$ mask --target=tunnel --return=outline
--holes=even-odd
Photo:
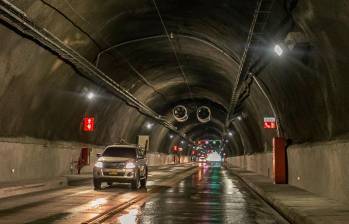
[[[103,152],[105,146],[118,144],[137,145],[144,141],[148,166],[189,166],[199,170],[194,179],[200,181],[203,175],[212,175],[206,181],[215,181],[214,177],[228,178],[230,172],[242,180],[252,188],[258,185],[253,183],[252,174],[266,181],[275,192],[284,186],[294,189],[293,199],[306,192],[318,198],[306,200],[314,209],[331,203],[335,217],[324,223],[349,223],[349,163],[349,83],[348,2],[344,0],[329,1],[321,0],[189,0],[25,0],[0,0],[0,191],[3,195],[0,199],[9,201],[16,194],[30,195],[32,188],[36,193],[52,188],[59,189],[83,176],[90,175],[98,158],[95,154]],[[310,214],[306,213],[290,215],[281,209],[269,193],[262,193],[262,187],[255,190],[260,197],[290,223],[317,223],[321,208]],[[206,155],[211,147],[222,159],[221,166],[208,168],[198,161],[200,157],[198,147]],[[3,223],[56,223],[49,219],[40,219],[36,222],[19,221],[6,216]],[[224,219],[202,219],[193,223],[234,223]],[[0,217],[14,211],[0,207]],[[173,223],[162,220],[149,223]],[[334,207],[342,208],[339,215]],[[185,178],[183,184],[192,185]],[[332,215],[329,211],[324,220]],[[196,184],[193,189],[200,190]],[[179,223],[188,223],[183,219]],[[147,203],[143,208],[147,211]]]

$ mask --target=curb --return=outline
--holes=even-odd
[[[30,183],[24,183],[19,185],[13,186],[1,187],[0,190],[0,199],[23,195],[33,193],[51,190],[66,187],[68,182],[66,177],[60,177],[55,179],[49,180],[45,180],[37,181]]]
[[[349,207],[334,200],[322,197],[302,189],[290,185],[284,184],[277,185],[273,184],[271,180],[266,177],[255,174],[255,173],[237,168],[230,168],[226,167],[227,170],[240,179],[257,194],[268,204],[292,224],[340,224],[349,223]]]

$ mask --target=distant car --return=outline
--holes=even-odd
[[[205,157],[199,157],[198,162],[206,162],[207,161]]]
[[[139,147],[135,145],[111,145],[107,146],[103,152],[97,155],[98,159],[93,169],[93,180],[94,188],[97,190],[101,189],[101,183],[106,182],[110,185],[115,182],[120,183],[130,183],[133,189],[138,189],[141,187],[145,187],[147,181],[148,169],[145,158],[145,152]]]

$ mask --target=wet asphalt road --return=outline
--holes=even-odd
[[[179,184],[160,193],[146,202],[140,205],[136,205],[131,207],[107,222],[108,223],[121,223],[125,224],[138,223],[153,223],[157,224],[172,223],[197,223],[206,224],[220,223],[263,224],[288,223],[267,205],[236,177],[231,175],[224,169],[219,166],[205,166],[200,167],[198,172],[182,180]]]
[[[286,224],[278,214],[267,205],[236,177],[232,175],[218,164],[214,166],[201,165],[198,169],[192,164],[184,165],[157,167],[150,171],[147,189],[141,189],[133,192],[128,186],[121,185],[106,186],[100,191],[94,191],[89,181],[82,185],[17,197],[0,200],[0,224],[7,224],[25,223],[32,224],[67,224],[82,223],[108,211],[112,211],[115,206],[129,201],[133,198],[143,195],[147,197],[119,212],[114,213],[102,223],[120,223],[124,224],[147,223],[163,224],[170,223],[192,223],[209,224],[217,223],[270,224],[275,223]]]
[[[179,165],[171,165],[156,167],[149,167],[149,176],[147,189],[139,189],[137,192],[129,188],[129,185],[122,185],[114,184],[113,186],[103,185],[103,189],[99,191],[94,191],[91,183],[91,179],[84,182],[79,183],[75,186],[71,186],[55,190],[41,192],[9,198],[0,199],[0,224],[79,224],[95,217],[109,211],[114,207],[129,201],[134,198],[140,195],[145,195],[152,196],[151,190],[156,189],[168,189],[176,183],[197,170],[195,164],[181,164]]]

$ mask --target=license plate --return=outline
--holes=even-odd
[[[118,171],[116,170],[108,170],[108,174],[111,175],[117,175],[118,173]]]

